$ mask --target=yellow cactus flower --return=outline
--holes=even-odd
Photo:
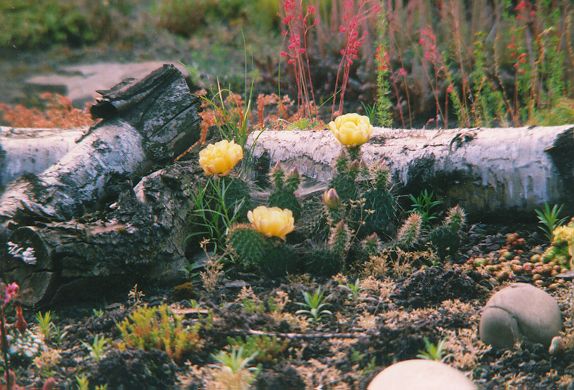
[[[362,116],[355,113],[339,116],[333,121],[329,123],[330,130],[341,144],[348,147],[354,147],[359,146],[369,141],[373,131],[373,128],[367,116]]]
[[[268,237],[278,237],[284,240],[286,239],[286,235],[294,230],[294,218],[291,210],[287,209],[283,209],[276,207],[270,207],[260,206],[248,212],[248,218],[254,228],[259,232]]]
[[[228,175],[243,157],[243,149],[233,141],[222,140],[214,144],[211,144],[199,152],[199,163],[201,167],[206,175],[217,175],[224,176]]]

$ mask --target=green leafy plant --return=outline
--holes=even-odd
[[[364,114],[364,115],[368,117],[371,124],[379,123],[379,118],[378,105],[377,103],[369,105],[364,103],[365,102],[361,102],[361,106],[363,110]],[[383,116],[384,118],[384,113]]]
[[[376,69],[377,73],[376,80],[377,85],[376,92],[376,103],[372,106],[372,110],[364,109],[373,124],[377,124],[383,127],[391,127],[393,123],[393,118],[392,103],[390,99],[391,88],[389,80],[391,71],[390,60],[388,32],[388,26],[387,15],[382,11],[378,18],[377,22],[377,46],[375,58],[377,67]],[[402,112],[401,110],[401,120],[402,118]],[[402,120],[404,126],[404,120]]]
[[[40,312],[36,313],[36,319],[40,332],[44,337],[47,342],[51,341],[54,333],[54,330],[56,326],[53,321],[51,311],[48,311],[43,314]]]
[[[333,313],[325,308],[329,305],[325,301],[324,293],[320,286],[313,292],[303,292],[304,302],[296,302],[296,305],[306,308],[297,311],[296,314],[304,315],[308,317],[313,321],[317,322],[324,318],[333,314]]]
[[[342,285],[338,286],[349,292],[348,298],[354,302],[356,302],[359,297],[362,290],[362,289],[359,277],[353,282],[347,282],[349,283]]]
[[[248,390],[255,380],[259,370],[251,365],[257,355],[257,351],[251,355],[247,355],[242,347],[233,346],[230,351],[221,351],[213,357],[217,364],[218,371],[214,376],[215,381],[219,383],[224,388],[231,388],[243,390]]]
[[[92,313],[96,318],[100,318],[105,314],[104,310],[100,309],[94,309],[93,308]]]
[[[40,333],[42,334],[46,343],[52,343],[55,345],[60,345],[65,337],[67,333],[61,329],[58,325],[55,324],[53,316],[50,310],[43,314],[40,312],[36,313],[36,319]]]
[[[438,207],[442,204],[442,201],[435,199],[433,192],[430,192],[425,189],[417,196],[412,195],[408,195],[411,202],[411,212],[417,213],[421,216],[423,224],[427,225],[432,222],[438,218],[438,213],[436,209]]]
[[[252,356],[255,363],[272,365],[277,364],[278,361],[281,360],[289,345],[288,340],[281,340],[276,337],[264,336],[249,336],[244,338],[243,337],[229,338],[227,340],[232,349],[236,349],[243,348],[243,356]]]
[[[226,236],[230,228],[242,218],[246,213],[246,208],[249,207],[248,196],[248,190],[246,184],[237,179],[228,177],[220,177],[216,178],[208,178],[204,186],[199,187],[192,195],[193,209],[190,219],[192,224],[196,230],[188,236],[188,239],[209,239],[214,252],[221,251],[224,247]]]
[[[201,323],[197,323],[193,326],[183,326],[181,316],[172,313],[166,304],[155,307],[149,307],[145,306],[137,308],[127,318],[117,325],[121,335],[122,341],[120,348],[130,347],[144,350],[157,349],[165,351],[168,355],[177,362],[182,362],[188,354],[201,348],[203,343],[199,334]]]
[[[82,341],[82,345],[88,349],[90,353],[90,356],[95,360],[93,361],[99,362],[103,356],[106,349],[110,344],[110,340],[105,337],[101,337],[98,335],[96,335],[93,340],[91,344]]]
[[[440,361],[444,361],[450,355],[445,355],[445,346],[447,339],[442,339],[436,344],[430,342],[425,336],[424,340],[425,348],[419,351],[418,358],[429,360]]]
[[[535,212],[540,226],[539,227],[545,234],[549,241],[552,241],[553,237],[553,233],[556,228],[562,225],[567,221],[567,217],[560,218],[559,216],[563,209],[563,205],[555,205],[551,207],[548,203],[545,203],[542,209],[536,209]]]
[[[90,383],[88,378],[86,374],[80,374],[82,375],[77,375],[75,376],[76,382],[76,389],[79,390],[89,390],[90,386]]]

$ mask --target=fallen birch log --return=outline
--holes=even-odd
[[[66,221],[98,208],[98,202],[118,195],[113,193],[114,183],[137,179],[170,161],[192,143],[199,138],[199,99],[191,94],[182,74],[173,65],[165,65],[140,80],[127,80],[108,91],[100,91],[103,96],[91,110],[93,115],[104,120],[89,129],[75,147],[54,165],[39,174],[21,178],[9,185],[0,198],[0,242],[4,242],[10,231],[22,226],[58,221]]]
[[[8,239],[10,252],[5,260],[0,262],[0,273],[8,280],[18,281],[21,287],[20,300],[27,305],[42,305],[52,302],[103,296],[113,291],[129,288],[135,283],[160,283],[182,281],[188,276],[185,246],[191,227],[187,220],[188,212],[193,208],[188,186],[202,170],[190,163],[175,164],[146,176],[133,188],[127,188],[123,190],[118,201],[107,212],[70,221],[41,224],[20,227],[11,233]]]
[[[72,149],[88,128],[62,129],[14,128],[0,126],[0,189],[25,174],[38,174],[53,165]]]
[[[574,125],[553,127],[443,130],[404,130],[376,129],[370,142],[362,147],[363,158],[368,163],[384,163],[389,167],[393,178],[401,193],[416,193],[426,188],[447,199],[449,203],[459,203],[474,217],[526,219],[533,217],[532,211],[546,203],[564,203],[571,216],[574,211],[574,130]],[[332,177],[334,161],[342,148],[328,131],[265,131],[251,135],[251,144],[257,139],[253,155],[271,166],[278,162],[290,167],[295,167],[304,175],[326,183]]]

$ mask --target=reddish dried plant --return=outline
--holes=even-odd
[[[94,124],[94,120],[89,113],[88,106],[83,110],[73,107],[71,101],[64,96],[50,93],[43,93],[39,95],[43,108],[29,108],[21,104],[11,105],[0,103],[0,114],[5,122],[10,126],[19,127],[42,128],[70,128],[86,126]]]
[[[261,129],[265,127],[267,123],[275,123],[279,121],[288,119],[288,110],[292,107],[293,103],[287,95],[280,97],[276,94],[259,94],[256,102],[257,110],[257,115],[258,121],[257,126]],[[265,106],[276,106],[276,114],[265,113]]]
[[[423,50],[423,58],[426,63],[431,65],[433,69],[433,81],[431,81],[431,77],[425,72],[425,74],[429,80],[433,93],[435,104],[436,115],[434,119],[434,122],[437,128],[439,125],[439,119],[443,116],[441,106],[439,100],[439,80],[446,70],[440,49],[438,49],[436,36],[431,26],[428,26],[420,30],[420,36],[419,43]]]
[[[338,108],[335,113],[335,108],[337,103],[337,99],[333,98],[332,114],[334,115],[343,113],[345,95],[352,65],[359,57],[360,51],[368,35],[368,30],[365,26],[366,19],[379,13],[381,8],[378,2],[371,0],[359,0],[358,6],[354,0],[343,0],[342,5],[342,22],[339,28],[339,32],[344,35],[344,47],[340,51],[342,58],[338,68],[335,86],[334,96],[338,96]]]
[[[316,16],[316,8],[310,5],[305,8],[302,0],[283,0],[282,5],[282,35],[284,36],[286,49],[281,52],[281,56],[286,59],[293,73],[297,88],[297,101],[298,107],[303,108],[311,117],[311,107],[315,105],[315,98],[311,75],[310,64],[307,45],[309,33],[313,27],[318,26],[319,20]]]

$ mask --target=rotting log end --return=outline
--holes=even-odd
[[[559,177],[564,189],[564,203],[566,203],[568,210],[574,210],[574,142],[574,127],[572,127],[557,136],[552,146],[545,149],[545,152],[549,154],[554,165],[558,173]]]
[[[0,272],[6,280],[17,282],[20,286],[19,301],[26,306],[37,306],[46,302],[53,292],[57,273],[50,249],[38,233],[36,227],[21,227],[14,231],[10,237],[7,246],[7,255],[0,263]]]

